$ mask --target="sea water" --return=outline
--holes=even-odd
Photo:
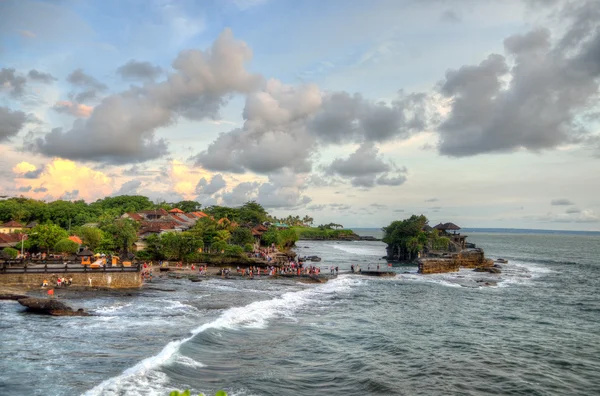
[[[392,267],[396,277],[376,278],[344,274],[324,284],[305,284],[290,280],[212,280],[194,283],[181,279],[160,280],[129,296],[106,295],[71,297],[67,303],[93,311],[97,317],[47,317],[24,313],[22,307],[13,301],[0,301],[0,394],[47,395],[167,395],[173,389],[185,389],[210,394],[222,388],[232,395],[482,395],[494,394],[535,395],[600,395],[600,236],[596,235],[473,232],[468,239],[484,249],[489,257],[508,259],[500,274],[484,274],[465,269],[452,274],[418,275],[414,266]],[[362,269],[387,268],[383,242],[299,241],[297,250],[300,255],[317,255],[324,259],[318,264],[327,273],[330,266],[337,266],[342,273],[359,264]],[[360,231],[367,235],[380,236],[372,231]]]

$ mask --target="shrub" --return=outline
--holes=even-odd
[[[12,259],[16,258],[18,256],[19,252],[18,250],[10,247],[7,247],[2,250],[2,256]]]
[[[54,251],[56,252],[73,254],[77,252],[79,247],[79,244],[67,238],[66,238],[59,240],[54,246]]]

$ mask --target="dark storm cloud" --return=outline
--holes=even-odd
[[[145,61],[137,61],[132,59],[117,69],[117,73],[125,80],[153,80],[160,76],[163,72],[162,68],[153,65],[149,62]]]
[[[2,68],[0,71],[0,90],[7,90],[12,97],[19,97],[23,95],[26,82],[25,77],[17,75],[14,68]]]
[[[551,205],[556,206],[568,206],[573,205],[575,204],[571,201],[567,199],[555,199],[551,201]]]
[[[28,78],[32,80],[44,83],[51,83],[57,80],[57,79],[50,74],[37,71],[36,69],[31,69],[28,74]]]
[[[539,28],[525,34],[518,34],[507,38],[504,43],[507,58],[498,54],[492,54],[478,65],[461,67],[457,70],[449,70],[444,81],[440,85],[440,93],[452,100],[451,111],[448,117],[439,127],[440,138],[439,149],[441,154],[458,157],[486,153],[509,152],[521,148],[536,152],[565,144],[581,142],[588,132],[587,126],[578,119],[595,104],[593,100],[598,94],[600,70],[600,12],[596,2],[569,3],[565,8],[562,15],[570,24],[564,35],[554,44],[547,29]]]
[[[20,111],[13,111],[9,108],[0,106],[0,142],[4,142],[17,135],[27,121],[27,116],[24,112]]]
[[[230,30],[225,30],[208,51],[192,50],[181,51],[173,63],[174,73],[170,74],[166,80],[156,84],[150,83],[141,87],[132,87],[124,92],[107,96],[95,108],[88,120],[76,120],[70,130],[54,129],[43,137],[26,141],[25,148],[48,156],[58,156],[74,160],[84,160],[116,164],[135,163],[160,158],[168,152],[166,140],[155,138],[155,129],[175,123],[179,117],[198,120],[208,117],[217,117],[218,110],[229,94],[250,92],[258,86],[263,77],[246,72],[244,64],[251,59],[252,53],[245,43],[235,40]],[[102,84],[79,69],[69,75],[69,81],[76,86],[98,89]]]

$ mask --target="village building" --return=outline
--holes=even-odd
[[[18,222],[13,220],[5,223],[0,226],[0,233],[7,233],[7,234],[16,232],[21,231],[26,227],[22,225],[22,224]]]

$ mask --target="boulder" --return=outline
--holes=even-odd
[[[56,316],[89,316],[89,314],[82,309],[75,311],[70,307],[63,303],[55,299],[33,298],[30,297],[17,300],[20,304],[26,307],[28,311],[35,313]]]

